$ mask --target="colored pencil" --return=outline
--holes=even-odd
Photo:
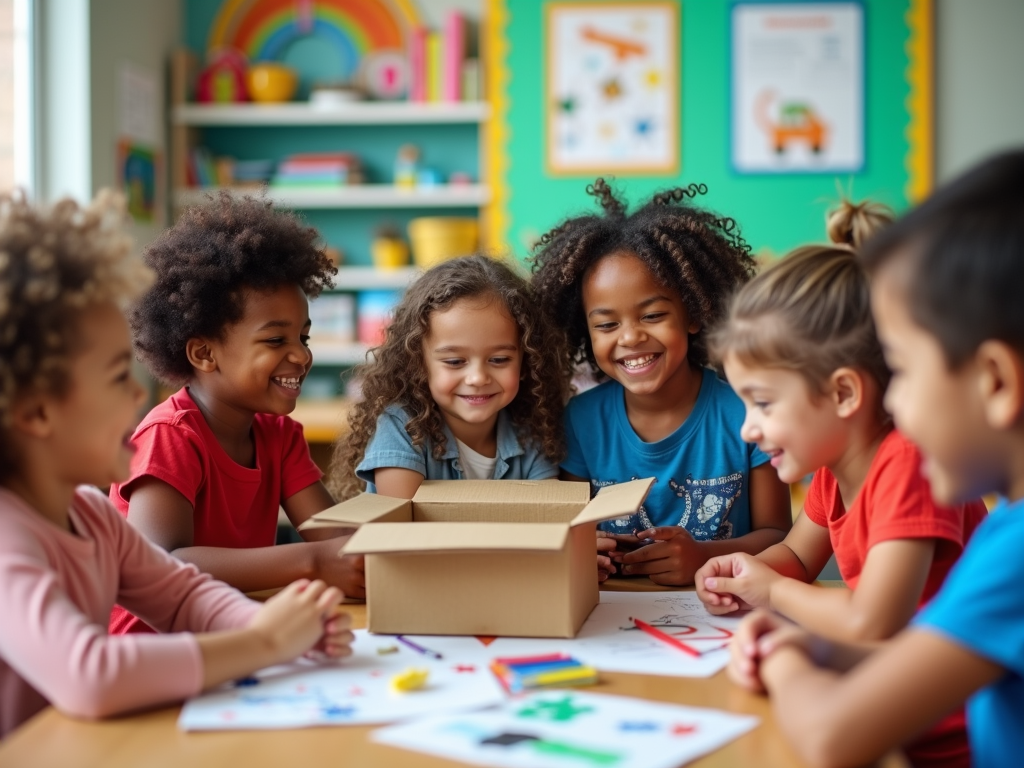
[[[688,645],[677,638],[664,632],[649,624],[639,619],[629,617],[637,627],[649,635],[690,655],[698,658],[702,655],[700,651]]]
[[[443,658],[441,654],[435,651],[426,648],[398,634],[395,639],[417,652],[439,660]]]

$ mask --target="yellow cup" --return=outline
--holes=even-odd
[[[479,224],[477,219],[460,217],[424,217],[411,220],[408,225],[414,260],[417,266],[426,269],[448,259],[472,254],[477,250],[479,235]]]
[[[401,239],[385,237],[374,238],[371,244],[371,255],[375,267],[384,270],[390,270],[397,269],[408,264],[409,260],[409,250],[407,244]]]
[[[262,62],[253,65],[246,71],[246,80],[250,96],[255,101],[265,103],[285,102],[290,100],[295,94],[298,84],[298,73],[290,67],[272,62]]]

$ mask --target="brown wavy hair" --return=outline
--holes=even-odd
[[[430,441],[434,458],[440,458],[447,448],[442,415],[429,391],[423,345],[432,314],[450,309],[457,301],[487,296],[498,300],[518,326],[523,350],[522,383],[514,400],[505,409],[521,440],[530,441],[555,465],[564,457],[563,408],[569,394],[570,371],[563,333],[545,319],[526,280],[501,261],[479,255],[449,260],[429,270],[411,286],[396,309],[382,345],[372,350],[372,361],[356,369],[355,375],[361,378],[362,398],[351,410],[348,417],[350,433],[336,443],[327,486],[339,502],[355,495],[364,488],[354,472],[376,430],[378,419],[389,405],[401,405],[410,416],[405,428],[414,445],[421,446]]]
[[[603,257],[620,251],[635,254],[659,283],[675,291],[681,298],[690,317],[700,323],[700,331],[690,336],[688,360],[694,367],[708,364],[706,331],[723,316],[729,296],[754,273],[755,265],[749,246],[740,235],[735,221],[692,205],[689,201],[707,192],[707,186],[699,183],[660,192],[631,214],[602,177],[586,188],[598,201],[603,212],[570,217],[541,237],[531,260],[534,273],[533,284],[543,309],[557,326],[566,330],[574,364],[587,364],[601,378],[594,356],[582,302],[583,275]]]
[[[147,288],[153,275],[133,253],[132,240],[123,230],[127,220],[124,197],[105,189],[87,207],[67,198],[48,208],[33,206],[20,194],[0,194],[0,480],[5,479],[18,469],[8,437],[11,409],[18,397],[30,392],[45,392],[62,398],[70,389],[70,367],[76,354],[78,321],[83,311],[109,301],[123,307]]]
[[[869,282],[855,255],[855,247],[895,219],[890,209],[868,202],[857,204],[845,200],[827,215],[827,232],[835,245],[811,245],[799,247],[746,284],[733,299],[726,320],[711,335],[713,356],[719,361],[731,353],[755,365],[788,369],[801,373],[813,393],[819,393],[833,371],[849,365],[870,375],[884,392],[890,377],[877,336],[871,312]]]

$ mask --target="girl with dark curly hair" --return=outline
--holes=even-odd
[[[352,597],[363,597],[365,583],[361,556],[338,557],[341,539],[325,540],[347,531],[303,532],[304,542],[275,546],[279,508],[297,525],[334,503],[309,452],[301,425],[289,418],[313,359],[307,344],[310,327],[307,300],[331,285],[336,270],[318,243],[318,233],[291,213],[274,210],[268,201],[248,197],[236,200],[226,193],[204,205],[192,208],[146,250],[145,261],[156,272],[156,284],[128,312],[137,355],[160,380],[182,387],[145,417],[131,438],[137,453],[130,477],[110,488],[111,502],[146,536],[177,557],[246,592],[281,587],[298,578],[320,578]],[[145,625],[118,605],[111,618],[111,632],[145,631]]]
[[[607,381],[569,401],[566,414],[567,458],[561,463],[562,479],[588,481],[594,490],[640,477],[658,478],[642,508],[633,516],[601,524],[598,542],[600,579],[620,568],[625,575],[647,575],[658,584],[692,585],[695,572],[712,556],[740,551],[756,553],[782,540],[792,524],[788,489],[778,478],[767,456],[739,436],[745,410],[738,396],[708,367],[706,330],[721,318],[729,296],[753,274],[754,263],[734,221],[695,207],[687,200],[707,191],[703,184],[662,192],[631,214],[602,178],[587,189],[599,199],[604,213],[570,218],[542,237],[534,257],[534,286],[546,315],[556,326],[567,329],[574,362],[595,369]]]
[[[361,370],[363,399],[350,412],[351,433],[336,445],[331,488],[340,500],[357,494],[365,481],[368,491],[410,499],[424,479],[543,479],[555,477],[564,451],[562,416],[569,385],[569,368],[562,335],[539,311],[528,284],[505,263],[480,255],[450,260],[428,271],[411,286],[396,311],[383,344],[373,351],[373,360]]]

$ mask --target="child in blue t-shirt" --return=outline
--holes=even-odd
[[[601,525],[598,543],[601,580],[620,568],[626,575],[646,575],[659,584],[692,585],[694,573],[712,556],[740,551],[754,554],[782,540],[792,523],[788,488],[780,482],[766,455],[740,437],[745,407],[728,385],[707,368],[706,330],[722,316],[726,300],[751,274],[755,265],[733,222],[690,205],[686,199],[707,191],[703,184],[661,193],[630,214],[602,178],[587,189],[600,200],[604,213],[570,218],[542,238],[534,262],[534,285],[546,314],[567,331],[577,364],[588,364],[609,380],[569,401],[566,413],[567,458],[561,463],[562,479],[588,481],[595,492],[601,487],[651,476],[657,480],[639,513]]]
[[[968,730],[975,768],[1019,767],[1024,751],[1024,561],[1019,550],[1024,539],[1024,305],[1019,294],[1024,282],[1024,149],[989,160],[942,190],[908,216],[867,243],[862,258],[872,277],[872,304],[879,335],[893,378],[885,400],[899,430],[920,447],[935,499],[950,504],[992,491],[1006,499],[979,527],[939,593],[906,630],[878,651],[824,642],[762,611],[746,619],[732,646],[731,677],[743,686],[771,693],[780,724],[806,759],[813,764],[862,765],[903,743],[966,701]]]

